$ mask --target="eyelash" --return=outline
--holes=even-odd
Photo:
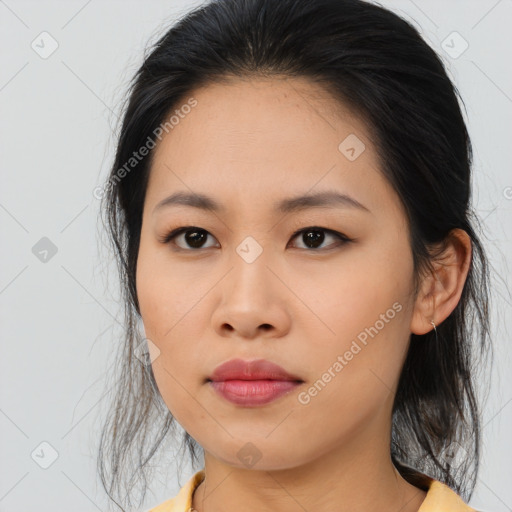
[[[347,243],[354,241],[354,240],[339,232],[329,229],[317,226],[312,226],[295,231],[292,236],[291,241],[301,234],[310,231],[324,232],[333,235],[340,243],[333,248],[338,247]],[[186,226],[174,229],[161,237],[159,237],[159,242],[166,244],[170,243],[175,238],[181,234],[190,231],[199,231],[211,235],[207,230],[194,226]],[[201,248],[196,249],[192,248],[186,249],[176,246],[176,250],[197,252],[203,249]],[[302,250],[313,252],[318,252],[324,250],[331,250],[329,249],[299,248]],[[205,249],[209,249],[212,247],[208,247]]]

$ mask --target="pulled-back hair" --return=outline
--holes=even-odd
[[[151,460],[164,440],[176,434],[175,420],[160,396],[150,364],[143,365],[134,355],[142,338],[136,327],[140,317],[135,278],[145,196],[153,151],[120,179],[119,171],[137,149],[145,145],[195,88],[229,79],[260,77],[280,79],[302,77],[327,89],[335,99],[352,109],[366,123],[378,153],[380,169],[399,196],[405,209],[409,226],[416,292],[422,276],[433,271],[432,263],[456,227],[468,232],[472,245],[471,262],[460,300],[451,314],[435,330],[423,335],[412,334],[393,407],[391,450],[392,461],[405,479],[414,484],[418,472],[427,474],[447,484],[468,500],[473,492],[479,464],[481,428],[474,373],[489,347],[489,274],[487,258],[477,232],[478,220],[471,205],[472,148],[459,102],[460,94],[448,77],[442,61],[411,24],[385,8],[360,0],[216,0],[206,3],[183,17],[156,42],[131,82],[114,159],[101,207],[120,273],[125,309],[126,330],[120,347],[117,392],[102,431],[99,454],[99,468],[103,484],[109,496],[130,504],[134,480],[144,483],[141,503],[145,496]],[[188,447],[193,463],[202,448],[185,432],[182,447]]]

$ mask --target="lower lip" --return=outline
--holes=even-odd
[[[225,381],[211,381],[209,382],[215,391],[229,401],[235,404],[245,406],[255,406],[267,404],[288,393],[301,384],[301,382],[291,381],[263,380],[229,380]]]

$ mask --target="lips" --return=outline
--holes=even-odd
[[[208,385],[220,396],[226,400],[240,407],[256,407],[266,405],[300,387],[305,382],[299,377],[288,372],[278,365],[266,360],[245,361],[240,359],[234,359],[220,365],[207,380]]]
[[[296,375],[289,373],[280,366],[267,360],[262,359],[250,361],[245,361],[241,359],[233,359],[222,364],[216,367],[213,373],[207,380],[217,382],[233,380],[243,380],[247,381],[260,380],[291,381],[300,382],[304,382],[301,378]]]

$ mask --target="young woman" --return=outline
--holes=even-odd
[[[153,512],[311,511],[390,512],[468,511],[480,457],[480,419],[472,369],[489,347],[488,262],[476,231],[477,220],[471,205],[471,146],[455,89],[438,57],[409,23],[382,7],[359,0],[221,0],[207,3],[185,16],[160,39],[137,72],[131,89],[104,198],[105,219],[117,255],[126,299],[127,327],[117,394],[101,440],[100,471],[107,493],[124,510],[131,505],[134,478],[146,477],[149,461],[180,424],[193,462],[201,452],[205,459],[177,496],[153,508]]]

